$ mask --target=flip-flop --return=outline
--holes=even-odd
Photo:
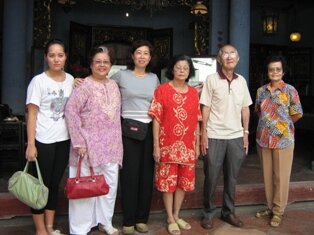
[[[172,223],[168,224],[168,232],[173,235],[180,235],[181,233],[179,227],[177,223]]]
[[[180,228],[186,230],[190,230],[191,229],[191,225],[182,219],[181,218],[176,221],[176,222]]]

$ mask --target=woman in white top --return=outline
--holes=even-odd
[[[45,208],[39,210],[31,208],[32,215],[36,230],[36,235],[59,235],[63,234],[59,230],[55,230],[53,226],[58,196],[58,188],[66,167],[68,163],[70,143],[69,136],[64,116],[64,111],[65,105],[72,91],[74,79],[70,74],[64,72],[65,63],[67,58],[64,43],[56,39],[52,39],[47,44],[45,48],[45,56],[48,66],[47,70],[33,78],[28,86],[26,103],[27,113],[27,139],[26,159],[33,162],[37,157],[44,183],[49,189],[49,195],[47,204]]]

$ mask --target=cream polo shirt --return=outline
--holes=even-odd
[[[247,107],[253,103],[248,89],[246,81],[243,76],[235,73],[234,79],[230,82],[226,79],[221,77],[217,71],[215,74],[212,74],[207,77],[201,94],[200,103],[210,108],[209,118],[207,125],[207,132],[208,138],[221,139],[231,139],[243,137],[243,131],[241,113],[242,107]]]

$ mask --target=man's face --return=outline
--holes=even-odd
[[[236,49],[234,47],[230,46],[226,46],[221,49],[221,52],[223,52],[219,55],[218,62],[221,64],[222,68],[229,70],[233,70],[236,66],[239,60],[239,56]]]

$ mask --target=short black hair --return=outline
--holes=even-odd
[[[281,55],[271,55],[267,57],[266,62],[266,73],[268,73],[268,67],[270,63],[279,62],[281,62],[282,66],[282,69],[283,73],[287,74],[289,71],[289,70],[285,57]]]
[[[132,58],[132,56],[134,53],[139,47],[146,46],[149,48],[149,52],[150,52],[151,59],[147,66],[145,70],[147,72],[151,71],[152,64],[154,57],[154,49],[152,45],[149,41],[140,39],[141,40],[138,40],[134,41],[130,49],[130,54],[128,59],[127,68],[131,70],[134,70],[135,66],[134,62]]]
[[[169,80],[173,80],[174,77],[173,72],[175,64],[179,61],[187,61],[189,65],[189,74],[187,79],[186,82],[188,82],[191,77],[195,76],[195,69],[192,60],[189,56],[182,54],[174,56],[170,61],[169,61],[166,72],[166,76]]]

